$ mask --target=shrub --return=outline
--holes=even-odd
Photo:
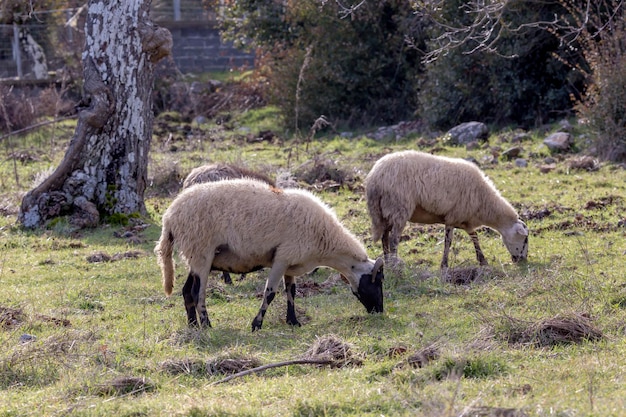
[[[333,124],[367,125],[390,123],[411,116],[416,108],[415,84],[421,69],[418,50],[410,48],[405,44],[405,35],[413,34],[419,45],[421,25],[407,0],[363,2],[348,15],[342,14],[343,8],[336,2],[325,2],[322,7],[314,0],[286,3],[284,8],[272,0],[239,2],[229,10],[233,13],[223,22],[227,36],[243,45],[247,37],[258,47],[261,55],[259,62],[263,65],[271,87],[271,101],[284,111],[286,127],[307,130],[320,115],[325,115]]]
[[[590,126],[597,135],[594,142],[597,154],[601,157],[612,161],[621,162],[626,162],[626,24],[623,18],[615,20],[612,25],[608,26],[599,34],[595,34],[590,30],[583,32],[585,36],[585,56],[592,72],[587,73],[589,85],[584,99],[577,104],[576,109],[581,117],[588,122]]]
[[[446,129],[462,122],[477,120],[498,125],[513,123],[528,127],[545,123],[563,115],[573,107],[569,97],[583,81],[573,69],[554,56],[566,51],[560,45],[558,36],[537,26],[531,26],[517,30],[509,30],[529,22],[549,21],[561,6],[534,5],[529,3],[515,5],[514,1],[502,17],[506,22],[502,31],[494,30],[493,37],[485,42],[494,42],[493,49],[480,47],[478,43],[469,40],[457,47],[449,46],[446,53],[427,66],[425,76],[422,81],[419,98],[420,106],[419,114],[432,126]],[[469,27],[473,24],[464,9],[456,2],[446,2],[440,19],[453,27]],[[431,39],[435,39],[442,34],[441,26],[433,24],[431,28]],[[580,58],[573,56],[569,59],[575,64]],[[439,46],[431,41],[430,50]]]

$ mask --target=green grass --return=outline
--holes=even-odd
[[[478,281],[465,286],[441,282],[438,269],[442,253],[443,227],[408,224],[399,251],[406,264],[402,273],[386,270],[384,315],[368,315],[343,283],[295,300],[303,327],[294,329],[284,323],[286,303],[282,294],[270,306],[262,331],[250,333],[250,323],[259,306],[266,272],[253,273],[229,287],[216,277],[211,284],[208,306],[213,329],[188,329],[180,289],[187,272],[179,264],[174,296],[168,299],[162,293],[159,270],[152,250],[160,232],[160,217],[177,191],[178,182],[193,167],[209,161],[239,162],[274,175],[280,170],[305,170],[310,160],[333,164],[351,177],[344,187],[317,188],[321,198],[333,206],[341,220],[364,242],[371,257],[381,254],[379,243],[372,243],[361,181],[376,159],[388,151],[419,148],[419,139],[379,143],[367,138],[328,137],[307,144],[282,137],[270,142],[250,143],[236,132],[240,126],[250,126],[254,133],[269,127],[275,114],[268,110],[233,120],[233,131],[213,126],[195,130],[193,138],[179,138],[175,152],[166,145],[166,136],[154,137],[145,223],[151,224],[132,241],[117,236],[127,229],[122,225],[111,225],[92,230],[74,231],[62,219],[48,230],[24,231],[14,224],[21,197],[37,174],[59,162],[72,130],[64,128],[49,158],[50,141],[42,143],[42,134],[12,140],[12,151],[5,147],[0,168],[0,286],[0,347],[0,416],[48,415],[101,416],[175,415],[180,416],[451,416],[468,415],[469,410],[519,410],[530,416],[618,416],[626,414],[626,287],[623,277],[625,246],[626,171],[608,164],[593,172],[571,170],[565,156],[549,174],[539,172],[546,153],[539,138],[522,144],[530,167],[521,169],[506,161],[484,167],[487,174],[526,220],[531,230],[529,260],[525,265],[512,264],[498,234],[484,229],[478,233],[490,266]],[[342,340],[362,359],[362,365],[339,368],[291,365],[215,385],[224,375],[210,375],[202,365],[218,358],[250,357],[264,364],[298,358],[318,339],[331,334]],[[585,314],[603,338],[543,346],[534,341],[514,342],[516,327],[574,314]],[[476,266],[471,240],[457,231],[450,262],[456,268]],[[491,154],[489,149],[442,148],[438,154],[473,157],[479,161]],[[418,367],[410,366],[410,356],[434,344],[438,356]],[[14,164],[7,155],[14,150],[26,150],[42,157],[37,161]],[[168,362],[194,361],[199,366],[187,373],[171,373],[163,365]],[[323,283],[336,272],[322,270],[300,281]],[[87,260],[95,254],[106,254],[115,260],[94,263]],[[141,385],[122,385],[123,378],[139,380]],[[25,334],[36,337],[32,342],[20,343]],[[550,210],[546,217],[537,216],[543,210]]]

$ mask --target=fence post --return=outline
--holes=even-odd
[[[180,0],[173,0],[174,14],[174,21],[180,21],[181,19],[181,4]]]
[[[14,59],[16,63],[17,69],[17,75],[18,79],[23,79],[22,67],[21,52],[19,38],[19,30],[17,24],[14,23],[13,26],[13,43],[12,41]]]

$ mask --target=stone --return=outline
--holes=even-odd
[[[483,123],[474,121],[475,122],[469,122],[463,123],[449,130],[446,135],[446,141],[452,145],[465,145],[474,141],[483,141],[487,140],[489,133],[487,125]]]
[[[522,152],[522,148],[518,146],[516,146],[508,149],[503,152],[502,153],[502,158],[506,160],[511,160],[518,157],[521,153]]]
[[[572,145],[572,134],[565,132],[557,132],[550,135],[544,139],[543,143],[548,147],[551,152],[561,152],[566,151],[570,149]]]

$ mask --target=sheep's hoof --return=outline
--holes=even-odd
[[[292,326],[294,326],[301,327],[301,323],[295,318],[289,319],[289,317],[286,321],[286,323]]]
[[[255,318],[252,323],[252,332],[253,332],[262,328],[262,320],[260,320],[257,318]]]

